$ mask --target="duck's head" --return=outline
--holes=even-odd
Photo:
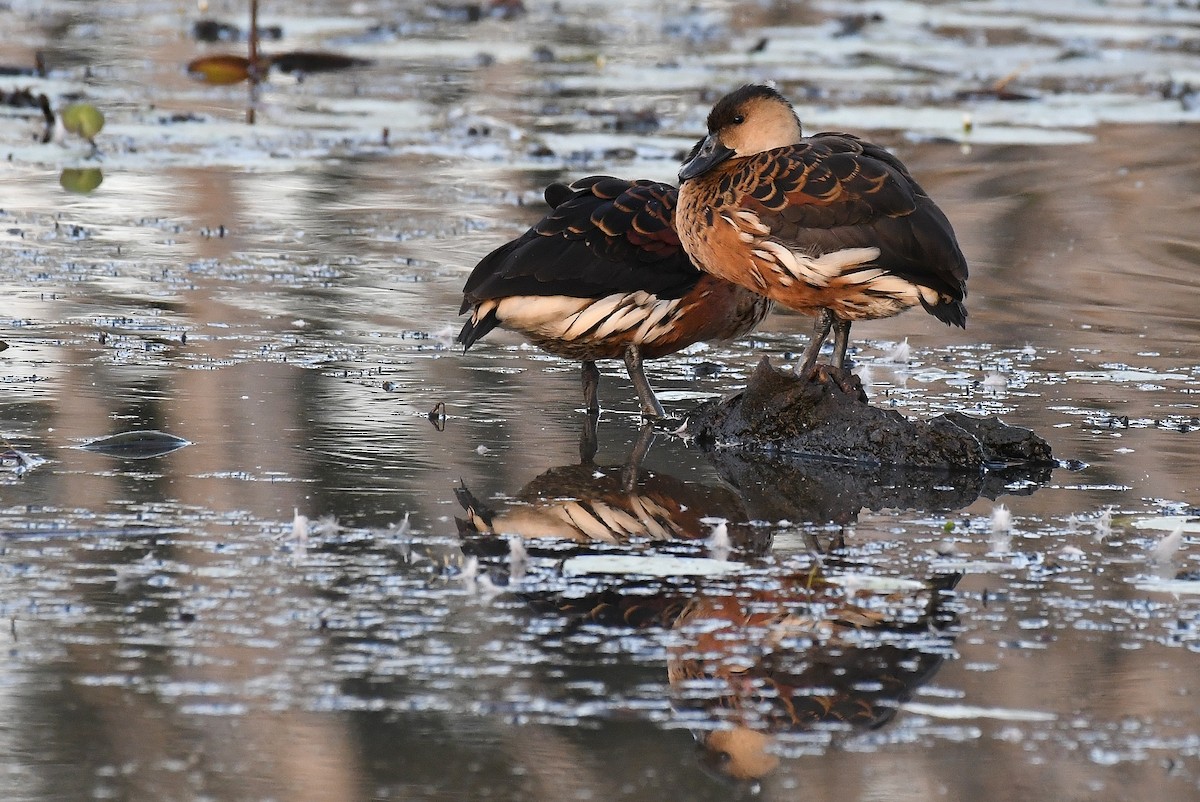
[[[765,85],[746,85],[726,95],[715,104],[707,119],[708,135],[699,142],[680,169],[679,178],[681,182],[697,177],[729,158],[749,156],[763,151],[798,143],[801,138],[801,126],[792,106],[778,91]]]

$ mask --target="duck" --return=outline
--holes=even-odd
[[[834,338],[830,367],[844,371],[852,322],[889,317],[919,305],[942,322],[965,328],[968,266],[949,220],[897,157],[881,146],[849,133],[824,132],[805,137],[792,104],[773,87],[751,83],[729,93],[716,102],[707,118],[707,132],[680,168],[676,226],[683,249],[701,270],[773,299],[778,305],[816,318],[812,338],[794,369],[801,377],[829,371],[816,360],[832,330]]]
[[[480,501],[464,483],[454,493],[466,516],[457,521],[460,536],[472,542],[472,549],[514,535],[532,547],[546,546],[561,559],[571,547],[628,547],[630,554],[653,553],[658,545],[685,542],[699,543],[711,538],[710,520],[723,520],[732,531],[728,544],[746,552],[763,552],[770,542],[751,526],[741,496],[722,485],[706,485],[680,479],[669,473],[642,467],[655,435],[654,423],[644,422],[626,459],[620,464],[597,464],[595,457],[597,445],[594,419],[588,418],[581,435],[579,463],[551,467],[526,484],[497,510]]]
[[[589,176],[571,184],[553,183],[543,193],[551,212],[522,235],[491,251],[475,266],[464,286],[460,314],[471,313],[457,338],[466,350],[497,326],[520,333],[545,352],[581,361],[584,401],[589,414],[599,414],[597,360],[622,359],[638,395],[643,417],[661,419],[666,413],[644,374],[643,361],[671,355],[699,341],[732,340],[753,330],[769,312],[772,303],[765,296],[700,270],[682,249],[674,224],[678,190],[672,185],[644,179],[626,180],[609,176]]]

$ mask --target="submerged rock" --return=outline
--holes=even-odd
[[[947,413],[927,421],[912,421],[895,411],[870,406],[857,376],[825,367],[830,379],[804,378],[773,368],[765,357],[759,364],[743,392],[732,397],[703,404],[688,414],[683,432],[705,447],[731,448],[787,456],[830,459],[876,466],[881,465],[972,472],[1012,465],[1056,465],[1049,444],[1031,431],[1007,425],[995,418],[976,418],[959,413]]]

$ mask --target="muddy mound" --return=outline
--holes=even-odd
[[[1013,465],[1055,465],[1050,445],[1032,431],[1007,425],[995,417],[977,418],[958,413],[943,414],[928,421],[912,421],[897,412],[870,406],[857,376],[829,369],[826,377],[804,379],[776,369],[764,357],[742,392],[732,397],[703,404],[687,415],[684,432],[705,447],[731,448],[781,455],[827,459],[865,464],[976,472]]]

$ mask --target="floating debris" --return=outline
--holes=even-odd
[[[1180,523],[1175,529],[1156,543],[1151,550],[1150,559],[1152,563],[1159,566],[1168,565],[1174,561],[1183,542],[1184,524]]]
[[[294,73],[307,74],[336,71],[372,65],[370,60],[321,51],[293,51],[265,57],[268,64],[273,68],[283,73]]]
[[[140,430],[121,433],[92,440],[79,446],[80,449],[127,459],[146,459],[165,455],[192,444],[191,441],[156,430]]]
[[[10,446],[0,453],[0,469],[7,471],[19,476],[45,463],[45,459]]]
[[[1137,529],[1146,529],[1173,532],[1200,533],[1200,516],[1190,515],[1171,515],[1137,519],[1132,521],[1131,525]]]
[[[911,348],[906,337],[902,342],[899,343],[891,350],[876,362],[880,363],[903,364],[908,364],[912,358]]]

